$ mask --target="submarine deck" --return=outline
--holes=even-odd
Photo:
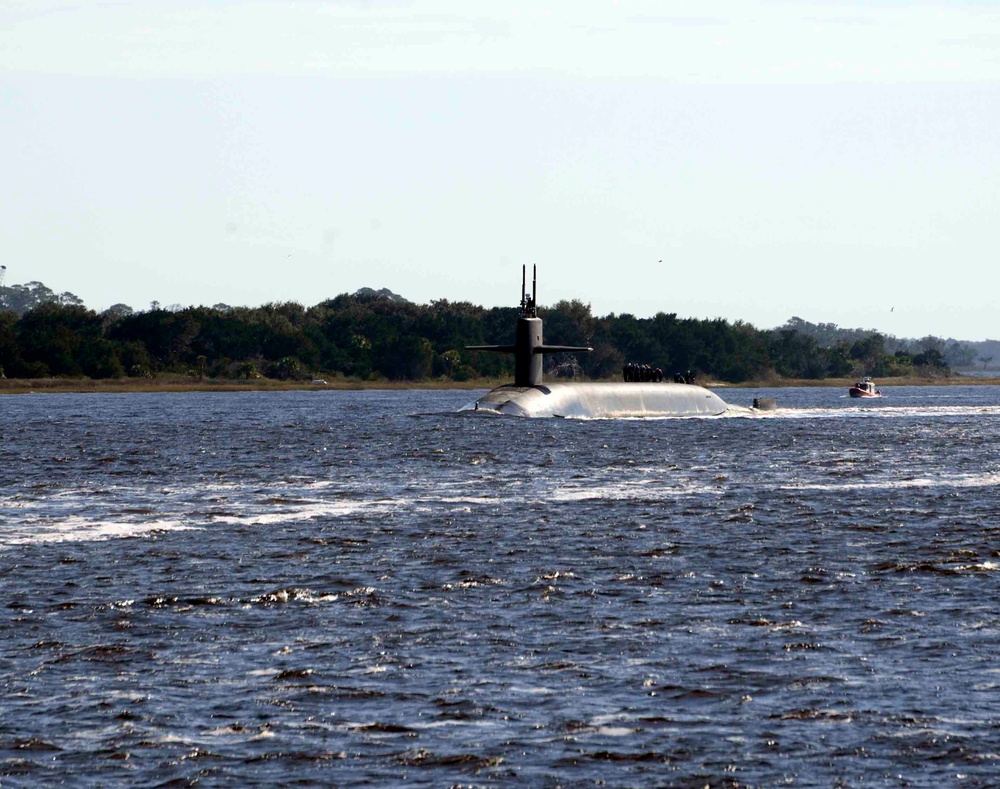
[[[701,386],[675,383],[564,383],[558,382],[529,387],[506,385],[494,389],[463,410],[472,410],[531,417],[621,418],[637,417],[702,416],[722,415],[730,408],[719,396]]]

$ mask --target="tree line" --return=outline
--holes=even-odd
[[[468,345],[511,344],[519,309],[441,300],[422,306],[372,291],[337,296],[308,308],[296,302],[272,303],[257,307],[200,306],[161,308],[156,302],[143,312],[119,304],[98,314],[67,293],[19,312],[0,303],[0,375],[19,378],[70,377],[110,378],[151,377],[166,373],[212,378],[299,380],[322,377],[401,381],[499,379],[513,378],[513,359],[509,355],[466,351]],[[947,348],[934,338],[908,344],[874,332],[822,341],[797,317],[778,329],[762,330],[739,320],[681,318],[666,312],[645,319],[628,314],[594,316],[588,305],[574,299],[539,309],[547,344],[590,345],[594,353],[545,356],[547,375],[599,379],[619,378],[626,363],[651,364],[669,379],[679,372],[731,383],[753,380],[949,374]]]

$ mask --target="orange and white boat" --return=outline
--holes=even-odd
[[[878,398],[883,396],[880,390],[876,389],[870,377],[866,377],[861,381],[855,383],[849,390],[850,397],[855,398]]]

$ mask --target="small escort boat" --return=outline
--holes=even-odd
[[[855,398],[879,398],[883,396],[880,390],[876,389],[870,377],[866,377],[861,381],[855,383],[849,390],[850,397]]]

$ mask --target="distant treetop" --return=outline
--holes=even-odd
[[[0,310],[10,310],[21,316],[38,306],[49,303],[64,305],[83,305],[83,301],[78,297],[70,292],[56,293],[40,282],[34,281],[24,284],[18,284],[4,287],[0,285]]]
[[[386,288],[382,288],[377,290],[368,287],[364,287],[357,290],[353,295],[362,300],[372,300],[380,298],[384,298],[398,303],[405,304],[410,303],[408,300]]]

